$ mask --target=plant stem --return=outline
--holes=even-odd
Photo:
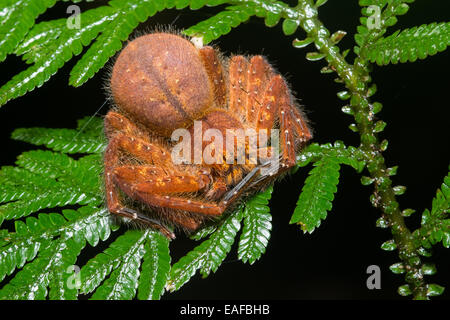
[[[375,189],[372,204],[381,210],[390,227],[395,242],[399,251],[399,255],[404,264],[407,271],[406,280],[409,284],[415,299],[427,299],[427,288],[423,278],[422,263],[415,246],[411,232],[406,225],[397,201],[395,192],[392,186],[392,181],[389,176],[382,151],[381,145],[376,133],[374,117],[369,99],[370,94],[368,84],[370,78],[368,72],[368,63],[359,56],[355,60],[354,65],[349,65],[330,40],[328,32],[324,32],[325,28],[316,15],[302,22],[302,25],[314,26],[312,30],[307,31],[308,37],[313,38],[317,48],[320,52],[326,54],[326,60],[344,82],[352,97],[350,105],[360,136],[361,143],[360,148],[366,156],[367,166],[370,176],[375,182]],[[298,9],[304,12],[313,12],[313,1],[299,1]]]
[[[374,194],[371,198],[373,205],[381,210],[384,218],[388,221],[400,257],[406,270],[406,279],[415,299],[427,299],[427,286],[423,278],[422,265],[411,231],[407,228],[396,198],[395,190],[392,186],[392,181],[389,176],[382,150],[381,144],[377,136],[376,122],[374,121],[373,106],[369,100],[371,93],[369,86],[370,79],[368,67],[368,61],[363,58],[362,54],[365,46],[378,39],[384,32],[372,32],[365,40],[364,46],[352,66],[347,62],[336,45],[330,38],[330,33],[318,18],[317,9],[312,0],[299,0],[298,5],[292,8],[281,2],[267,2],[263,0],[246,0],[239,3],[247,2],[252,5],[264,7],[271,12],[278,13],[284,18],[295,20],[306,33],[308,38],[312,38],[318,51],[324,55],[331,68],[336,72],[349,91],[351,99],[350,105],[360,137],[360,149],[365,156],[368,171],[375,184]]]

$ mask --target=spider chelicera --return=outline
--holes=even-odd
[[[297,105],[285,81],[262,56],[245,57],[239,54],[227,59],[210,46],[198,47],[183,37],[168,33],[154,33],[136,38],[124,48],[113,65],[110,81],[110,90],[115,106],[105,117],[105,130],[109,142],[104,156],[107,206],[110,212],[161,231],[168,238],[175,237],[169,226],[176,226],[189,232],[197,230],[207,218],[220,216],[244,196],[265,188],[268,184],[295,165],[296,155],[312,137],[306,118]],[[173,160],[174,142],[171,138],[174,131],[183,127],[195,140],[195,127],[199,123],[201,135],[209,129],[214,129],[225,136],[230,130],[249,129],[250,135],[243,140],[233,138],[233,151],[217,152],[226,148],[225,144],[217,138],[200,142],[201,153],[208,147],[215,162],[199,161],[186,161],[179,163]],[[279,144],[275,145],[271,139],[262,140],[260,134],[275,129],[279,130]],[[250,143],[252,133],[260,157],[255,161],[249,161]],[[267,167],[272,154],[277,154],[280,165],[274,170],[262,171]],[[240,163],[235,155],[241,146],[247,159]],[[197,146],[190,150],[195,154]]]

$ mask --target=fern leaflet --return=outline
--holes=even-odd
[[[34,24],[35,19],[47,9],[53,6],[56,2],[56,0],[45,0],[39,1],[31,0],[15,1],[7,0],[0,8],[4,16],[2,16],[0,27],[0,62],[4,60],[8,54],[12,53],[17,46]]]
[[[315,168],[310,171],[309,176],[306,180],[290,222],[291,224],[296,223],[301,225],[303,231],[311,233],[316,228],[320,226],[321,220],[326,218],[327,211],[331,210],[335,192],[337,191],[337,185],[339,181],[339,174],[340,166],[338,160],[331,155],[324,155],[321,159],[314,163]]]
[[[142,300],[156,300],[160,298],[164,291],[164,288],[169,275],[171,258],[170,257],[168,245],[168,240],[158,232],[152,232],[148,234],[147,240],[144,246],[144,250],[145,250],[143,258],[142,271],[140,275],[138,291],[138,298]]]
[[[368,47],[368,51],[367,55],[371,62],[375,62],[379,65],[386,65],[390,63],[396,64],[397,63],[413,62],[418,59],[424,59],[429,56],[445,50],[450,43],[450,23],[434,23],[427,25],[423,25],[419,27],[415,27],[401,31],[397,31],[390,36],[379,40]]]
[[[167,290],[176,291],[193,277],[198,269],[205,278],[211,271],[215,272],[222,263],[229,251],[240,228],[240,223],[243,217],[242,208],[225,218],[215,232],[206,240],[183,257],[176,263],[172,267],[166,287]]]
[[[114,0],[116,1],[110,1],[110,5],[115,9],[116,14],[111,20],[109,24],[88,50],[73,68],[70,75],[69,84],[76,87],[81,85],[95,75],[106,63],[114,54],[122,48],[122,42],[126,40],[138,23],[146,21],[148,17],[152,16],[159,10],[165,9],[165,6],[157,8],[154,0],[148,0],[136,2],[132,1]]]
[[[448,217],[450,210],[450,174],[445,177],[440,189],[437,190],[436,196],[433,200],[431,210],[426,209],[422,215],[422,226],[414,233],[416,237],[421,243],[424,248],[431,248],[431,245],[442,241],[443,246],[450,249],[450,220]]]
[[[101,277],[96,277],[96,280],[102,280],[110,274],[110,277],[105,280],[103,284],[99,282],[95,282],[96,286],[99,286],[91,298],[95,300],[129,300],[133,298],[136,292],[140,273],[139,269],[144,252],[144,244],[148,231],[144,232],[136,230],[130,230],[121,236],[103,253],[89,261],[81,271],[81,279],[82,283],[87,279],[93,276],[92,272],[97,273],[101,273]]]
[[[270,187],[265,191],[254,197],[246,203],[244,213],[244,227],[240,238],[238,250],[238,258],[244,262],[251,264],[258,260],[265,251],[270,237],[270,232],[272,228],[271,222],[272,218],[270,214],[270,210],[267,205],[273,189]]]
[[[184,31],[184,33],[190,36],[202,36],[204,43],[208,43],[218,38],[223,35],[228,34],[231,30],[247,20],[256,13],[255,8],[251,6],[238,5],[240,6],[230,6],[220,13],[191,27]]]
[[[104,151],[106,144],[102,131],[103,124],[100,118],[85,118],[79,121],[78,130],[68,129],[31,128],[20,128],[15,130],[12,134],[13,139],[22,141],[37,145],[44,145],[51,150],[67,153],[98,153]]]

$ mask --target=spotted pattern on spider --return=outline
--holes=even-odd
[[[295,101],[284,78],[260,55],[248,57],[236,55],[226,59],[212,46],[197,47],[184,37],[169,33],[154,33],[139,37],[128,43],[114,63],[109,84],[115,107],[105,116],[105,127],[108,144],[104,158],[107,207],[111,213],[131,220],[148,227],[156,229],[169,238],[175,237],[170,227],[177,227],[188,232],[196,231],[206,220],[220,216],[233,208],[244,197],[266,188],[273,180],[288,172],[295,164],[297,155],[313,136],[306,118]],[[256,134],[273,129],[279,129],[280,135],[279,151],[281,164],[277,170],[264,175],[261,170],[267,162],[259,158],[257,163],[244,163],[219,161],[211,164],[174,164],[170,156],[174,145],[170,138],[175,129],[184,128],[194,135],[194,121],[201,121],[203,131],[213,128],[225,135],[228,129],[253,129]],[[268,156],[275,151],[273,146],[260,145],[258,140],[258,152]],[[216,140],[201,143],[202,152],[208,144],[215,144],[213,150],[225,147]],[[248,153],[248,140],[243,148]]]

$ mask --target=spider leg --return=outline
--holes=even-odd
[[[235,185],[233,189],[226,193],[221,202],[221,204],[226,206],[227,204],[231,203],[236,199],[241,196],[243,192],[249,188],[253,187],[257,185],[268,178],[273,176],[275,172],[272,172],[272,174],[262,174],[262,170],[266,168],[271,168],[271,160],[264,162],[251,170],[237,185]]]
[[[201,201],[191,200],[186,198],[174,196],[165,195],[165,196],[157,194],[149,193],[145,184],[135,186],[135,193],[134,197],[139,198],[137,199],[154,206],[182,210],[190,212],[198,213],[210,216],[217,216],[221,215],[226,208],[215,203],[210,203]]]
[[[162,169],[152,166],[140,165],[142,166],[122,166],[114,169],[114,181],[120,186],[123,191],[133,198],[134,191],[144,193],[167,194],[199,191],[209,185],[210,181],[209,177],[204,174],[195,175],[168,174]]]
[[[231,202],[238,198],[246,188],[257,176],[260,170],[259,166],[251,170],[234,188],[227,193],[225,195],[223,199],[222,198],[222,203],[226,204]]]
[[[223,108],[226,104],[227,95],[222,66],[216,51],[210,46],[205,46],[199,50],[200,56],[207,71],[212,85],[214,89],[215,100],[217,107]]]
[[[259,111],[257,125],[257,130],[268,130],[273,128],[276,120],[279,120],[280,134],[280,140],[282,155],[282,166],[288,168],[294,166],[296,161],[296,152],[299,147],[312,137],[309,129],[304,118],[296,108],[293,101],[286,83],[280,75],[277,75],[272,77],[264,95],[264,99]]]
[[[109,143],[105,153],[105,186],[107,194],[107,205],[108,209],[111,213],[131,219],[140,222],[158,230],[169,239],[174,239],[175,235],[167,228],[159,222],[123,205],[120,200],[118,191],[115,187],[112,170],[113,170],[113,164],[117,163],[118,157],[119,145],[118,140],[114,140]]]
[[[210,210],[216,205],[212,205],[198,201],[193,201],[173,195],[179,193],[199,191],[209,185],[210,179],[208,174],[200,172],[196,175],[165,174],[162,169],[151,166],[125,166],[115,168],[113,178],[115,183],[126,195],[135,200],[140,201],[148,205],[161,208],[168,208],[211,215],[221,214],[216,210]],[[199,222],[192,218],[185,216],[182,218],[176,214],[166,215],[166,218],[188,230],[194,230],[198,228]]]
[[[231,114],[235,114],[242,118],[246,117],[245,103],[247,98],[246,86],[247,80],[247,76],[248,62],[246,58],[242,56],[235,56],[231,58],[229,69],[229,109]]]
[[[228,188],[225,179],[221,177],[217,178],[216,178],[206,196],[207,199],[216,200],[220,199],[226,192]]]
[[[168,159],[165,149],[159,145],[151,143],[145,140],[144,135],[137,126],[130,122],[127,118],[116,112],[109,112],[105,118],[105,125],[107,136],[109,136],[109,143],[105,153],[104,161],[105,165],[105,187],[107,194],[107,207],[110,212],[145,224],[158,230],[168,238],[172,239],[176,237],[172,232],[158,221],[136,211],[123,205],[118,192],[114,178],[114,170],[119,162],[119,154],[123,150],[131,154],[135,157],[150,163],[163,164],[165,168],[170,168],[172,164]],[[118,131],[113,135],[112,133]],[[153,170],[160,170],[155,168]]]
[[[117,141],[119,149],[126,151],[128,153],[134,157],[144,161],[150,164],[158,164],[163,165],[167,168],[172,168],[173,164],[171,160],[171,156],[166,149],[156,144],[148,142],[142,139],[128,136],[122,133],[118,133],[109,140],[111,141]]]
[[[247,75],[246,92],[247,96],[245,106],[246,104],[246,117],[248,122],[254,123],[257,118],[259,108],[262,102],[260,101],[263,94],[273,73],[270,64],[261,56],[255,56],[251,58],[251,59],[247,69]]]
[[[141,130],[124,116],[116,112],[112,111],[109,111],[105,117],[104,122],[105,127],[108,137],[110,137],[112,132],[120,131],[126,134],[140,132]]]

